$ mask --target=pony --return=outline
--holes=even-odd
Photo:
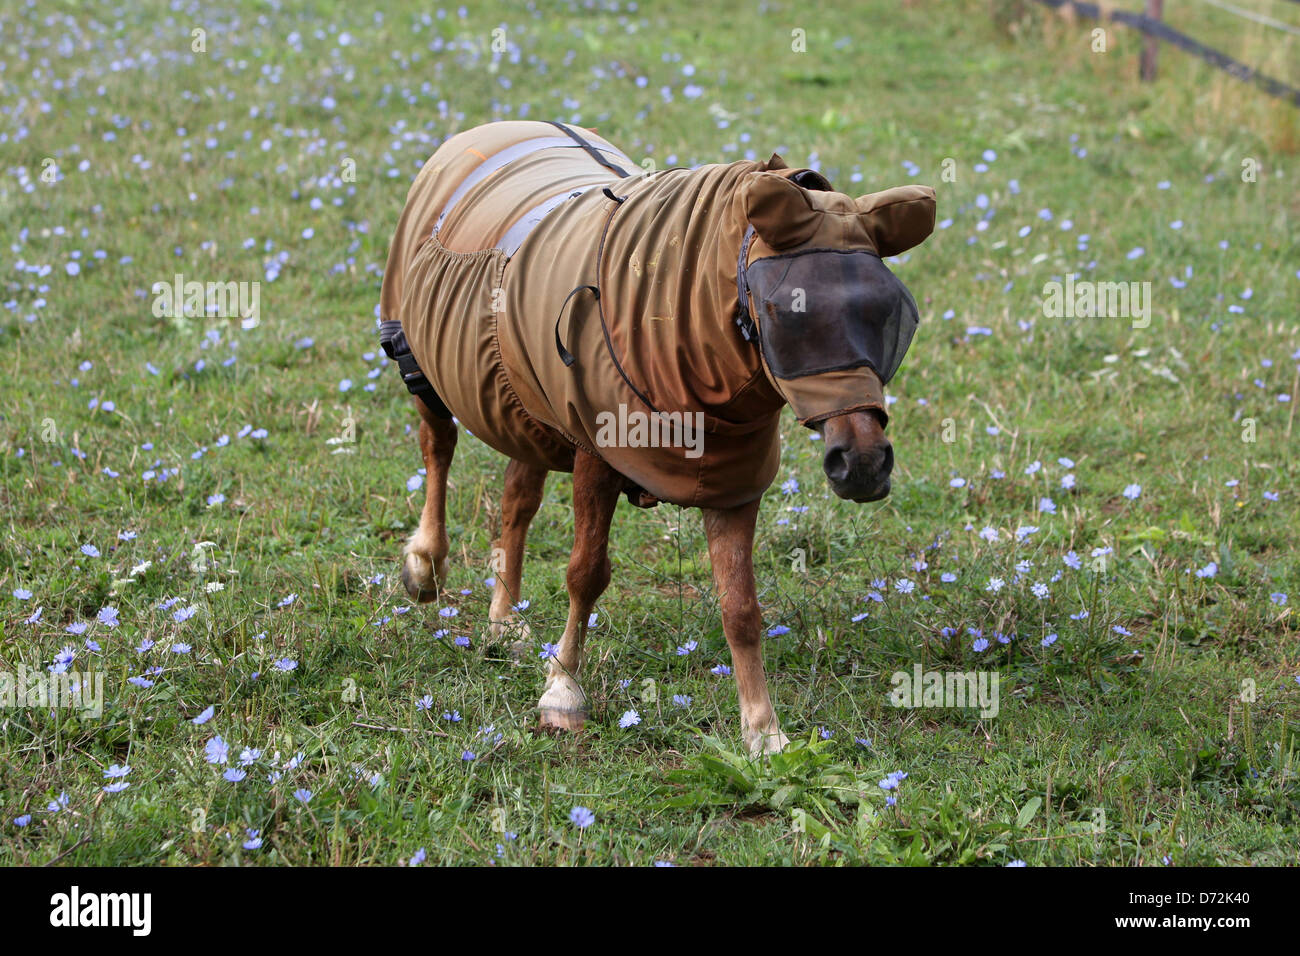
[[[565,575],[570,608],[537,706],[542,727],[578,730],[590,714],[580,681],[589,616],[610,581],[609,531],[619,497],[645,508],[664,502],[700,508],[738,695],[743,741],[751,755],[777,752],[788,743],[771,703],[761,652],[762,624],[751,555],[761,497],[779,469],[781,408],[789,404],[800,423],[822,435],[825,477],[836,496],[862,504],[888,496],[893,459],[884,389],[904,357],[920,318],[913,297],[883,261],[921,243],[934,228],[935,192],[928,186],[901,186],[855,198],[837,191],[815,170],[790,168],[780,157],[647,172],[598,134],[556,122],[496,122],[454,134],[430,157],[411,186],[389,252],[379,303],[381,344],[398,366],[420,418],[419,443],[428,481],[419,526],[403,549],[402,582],[415,602],[435,600],[448,573],[446,485],[461,426],[507,457],[488,631],[493,640],[527,641],[531,635],[517,613],[527,535],[551,470],[573,474],[574,543]]]

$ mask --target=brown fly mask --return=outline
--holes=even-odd
[[[787,401],[802,424],[822,432],[826,442],[823,468],[833,491],[841,497],[860,502],[879,500],[889,494],[893,452],[883,432],[888,419],[882,390],[896,372],[911,343],[919,319],[916,301],[881,259],[911,249],[929,235],[934,225],[935,195],[931,187],[903,186],[854,199],[833,191],[821,175],[805,170],[788,177],[773,173],[756,174],[745,187],[750,227],[742,244],[738,273],[742,331],[757,336],[768,380]]]

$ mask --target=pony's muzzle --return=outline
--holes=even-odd
[[[851,421],[828,420],[823,432],[827,445],[823,461],[823,468],[831,488],[837,496],[860,503],[881,500],[889,494],[891,486],[890,477],[894,461],[893,448],[874,415],[859,413],[842,417]]]

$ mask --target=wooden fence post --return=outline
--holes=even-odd
[[[1158,37],[1148,34],[1146,38],[1140,61],[1140,76],[1143,81],[1150,82],[1156,80],[1159,43]],[[1145,14],[1149,20],[1158,21],[1162,20],[1163,0],[1146,0]]]

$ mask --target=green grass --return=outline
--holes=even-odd
[[[424,848],[428,863],[939,863],[1123,865],[1293,863],[1300,797],[1297,464],[1296,112],[1168,48],[1155,85],[1136,82],[1137,37],[1113,30],[1106,55],[1089,53],[1091,23],[1068,24],[1029,5],[997,27],[986,3],[743,5],[726,28],[679,0],[629,10],[546,3],[535,13],[390,4],[382,22],[345,4],[209,7],[195,23],[149,1],[103,17],[6,4],[0,208],[8,248],[0,322],[1,670],[45,669],[65,645],[105,681],[102,717],[33,708],[0,709],[0,864],[396,864]],[[600,604],[584,684],[595,705],[588,731],[568,738],[533,734],[544,663],[485,648],[488,563],[505,460],[462,436],[449,490],[453,593],[439,605],[410,609],[397,580],[401,541],[415,526],[424,490],[405,490],[420,463],[404,388],[379,359],[373,319],[386,248],[412,174],[448,133],[527,113],[595,127],[635,158],[683,165],[781,153],[792,166],[817,162],[840,190],[858,194],[913,180],[937,186],[944,228],[894,266],[922,304],[923,325],[894,385],[895,494],[880,505],[851,506],[826,491],[816,444],[789,418],[782,470],[760,513],[756,560],[765,626],[790,628],[764,643],[778,714],[796,746],[777,761],[742,761],[734,684],[711,670],[728,661],[698,512],[619,507],[612,540],[614,580]],[[564,571],[572,529],[569,476],[553,475],[531,535],[524,585],[535,639],[555,640],[565,617]],[[1153,322],[1045,318],[1038,298],[1044,283],[1072,271],[1100,281],[1151,281]],[[205,281],[261,281],[261,324],[155,318],[149,289],[177,272]],[[892,707],[890,676],[919,662],[927,669],[997,671],[1001,711]],[[239,784],[203,758],[212,736],[262,753]],[[111,764],[130,765],[124,792],[102,792]],[[112,605],[121,623],[64,632]],[[567,820],[574,805],[591,808],[596,822],[581,831]],[[190,53],[192,28],[206,28],[207,53]],[[878,782],[901,770],[894,807]],[[504,26],[508,53],[492,54],[492,29]],[[791,52],[793,28],[806,30],[807,53]],[[1242,159],[1258,161],[1257,181],[1242,182]]]

